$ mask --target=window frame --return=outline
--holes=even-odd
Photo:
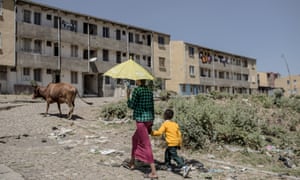
[[[36,69],[34,69],[33,72],[34,78],[33,76],[34,80],[34,81],[41,82],[42,82],[42,69],[38,68]]]
[[[129,43],[133,43],[134,41],[133,33],[131,32],[129,32],[128,35],[128,41]]]
[[[26,67],[24,67],[22,71],[23,76],[30,76],[30,68]]]
[[[189,57],[194,57],[194,51],[195,53],[194,47],[189,46],[188,49]]]
[[[71,84],[78,84],[78,72],[74,71],[72,71],[70,72],[71,80]]]
[[[162,36],[158,36],[158,44],[161,45],[165,45],[165,38]]]
[[[41,25],[41,13],[39,12],[34,12],[34,24],[37,25]]]
[[[116,31],[116,40],[121,40],[121,31],[122,30],[118,29]]]
[[[32,12],[30,10],[24,9],[23,12],[23,22],[30,23],[31,23],[31,16]]]
[[[102,37],[107,38],[111,37],[110,36],[110,31],[109,27],[105,26],[102,28]]]
[[[103,49],[102,52],[103,57],[102,60],[105,61],[109,61],[109,50],[105,49]]]
[[[32,51],[31,46],[32,39],[28,38],[23,38],[22,40],[23,42],[23,46],[22,47],[23,51],[27,52],[31,52]]]
[[[71,50],[71,52],[70,56],[73,57],[78,57],[78,49],[79,49],[77,45],[71,44],[71,48],[70,46]]]
[[[193,77],[195,76],[195,67],[192,65],[190,65],[189,68],[189,75]]]
[[[41,54],[42,52],[42,40],[38,39],[34,40],[34,48],[33,52],[36,53],[37,53]]]

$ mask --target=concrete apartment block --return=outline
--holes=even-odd
[[[157,78],[162,80],[162,86],[164,86],[165,79],[170,79],[170,73],[169,69],[170,63],[169,51],[170,35],[126,24],[115,22],[97,17],[95,17],[25,0],[2,0],[0,7],[0,75],[1,93],[29,93],[31,89],[32,80],[45,87],[49,82],[68,82],[78,88],[80,94],[86,95],[103,96],[114,96],[116,89],[122,89],[122,81],[103,76],[103,73],[115,65],[131,58],[136,61],[150,71]],[[90,59],[96,57],[97,61],[93,62],[89,62]],[[164,64],[164,68],[159,67],[162,60]]]
[[[172,79],[166,81],[166,88],[176,92],[181,95],[195,95],[201,93],[207,93],[213,91],[217,91],[235,94],[235,93],[248,94],[256,93],[257,87],[256,61],[255,59],[213,49],[196,45],[181,41],[171,41],[171,63],[170,70]]]

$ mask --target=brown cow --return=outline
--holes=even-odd
[[[56,102],[58,106],[58,109],[61,116],[62,114],[60,106],[61,103],[65,103],[69,106],[70,110],[68,114],[68,119],[71,119],[74,110],[75,104],[75,99],[77,94],[81,100],[87,104],[91,105],[92,103],[84,101],[80,96],[77,89],[73,86],[71,84],[65,83],[49,83],[46,87],[36,86],[38,85],[33,86],[34,88],[33,99],[38,97],[42,97],[47,103],[46,112],[45,114],[47,117],[48,113],[49,105]]]

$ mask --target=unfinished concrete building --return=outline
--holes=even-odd
[[[100,96],[113,96],[117,87],[121,86],[122,81],[103,76],[103,73],[116,64],[126,61],[130,57],[149,70],[157,78],[162,79],[162,83],[166,79],[170,79],[169,64],[170,64],[169,51],[170,35],[134,26],[74,12],[24,0],[0,0],[0,75],[1,93],[23,93],[30,92],[32,80],[36,82],[40,85],[44,86],[51,82],[68,82],[78,88],[80,94]],[[163,68],[160,66],[163,61]]]
[[[258,85],[258,92],[262,94],[271,95],[273,94],[273,90],[276,88],[275,85],[275,80],[281,77],[279,73],[269,72],[259,72],[257,73]]]
[[[275,80],[275,87],[284,90],[284,96],[288,96],[286,97],[293,96],[299,96],[300,94],[300,75],[288,75],[290,76],[280,77],[276,79]]]
[[[166,89],[174,91],[181,95],[195,95],[201,93],[208,93],[214,91],[224,92],[232,94],[249,94],[256,93],[257,87],[256,62],[255,59],[213,49],[180,41],[171,41],[171,75],[172,79],[166,81]]]

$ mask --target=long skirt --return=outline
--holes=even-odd
[[[136,122],[136,130],[133,136],[132,137],[132,153],[131,151],[132,158],[137,159],[145,163],[154,163],[153,153],[152,150],[149,134],[149,130],[152,126],[152,122]]]

